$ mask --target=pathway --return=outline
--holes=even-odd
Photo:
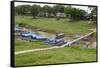
[[[15,52],[15,55],[26,53],[31,52],[39,51],[43,50],[47,50],[51,49],[60,48],[59,46],[52,46],[54,47],[46,48],[41,48],[28,50],[21,51]]]

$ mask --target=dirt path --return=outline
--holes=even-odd
[[[91,48],[96,48],[96,44],[97,46],[96,42],[93,42],[91,46],[93,47]]]
[[[92,29],[88,29],[95,32],[96,32],[96,28]]]
[[[52,46],[54,47],[46,48],[41,48],[28,50],[21,51],[15,52],[15,55],[26,53],[38,51],[45,50],[53,49],[58,48],[62,48],[58,46]]]

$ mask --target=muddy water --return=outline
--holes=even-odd
[[[31,29],[25,28],[21,29],[24,31],[29,31],[27,32],[31,31],[35,32],[39,34],[48,38],[52,38],[56,36],[55,34],[47,32],[39,31],[35,31]],[[87,44],[83,45],[83,47],[88,48],[96,48],[96,42],[91,43],[93,44]],[[73,36],[69,36],[65,35],[64,39],[67,40],[71,40],[69,41],[75,40],[71,37]],[[87,42],[91,42],[89,41],[91,40],[87,41]],[[83,42],[86,43],[86,41]],[[81,44],[82,44],[82,43],[81,42]]]
[[[47,37],[48,38],[52,38],[56,36],[56,35],[51,33],[39,31],[36,32],[39,33],[39,34]],[[69,40],[72,41],[73,39],[73,38],[69,36],[65,36],[64,38],[65,40]]]
[[[36,31],[31,29],[26,28],[22,28],[23,31],[29,31],[27,32],[31,31],[35,32],[48,38],[51,38],[56,36],[56,34],[47,32],[40,31]],[[64,39],[67,40],[73,40],[72,37],[65,35]]]
[[[45,36],[48,38],[55,37],[55,34],[47,33],[48,32],[37,31],[38,34]]]

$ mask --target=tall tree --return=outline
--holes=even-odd
[[[18,5],[20,6],[16,6],[15,9],[16,14],[21,15],[25,15],[29,13],[30,11],[30,7],[32,6],[28,5]]]
[[[62,17],[64,16],[64,8],[66,8],[62,5],[57,5],[53,6],[53,12],[57,19],[58,20]]]
[[[53,10],[54,9],[50,6],[46,5],[44,5],[42,9],[43,9],[44,15],[44,16],[49,17],[50,17]]]
[[[38,16],[40,9],[40,5],[32,5],[31,8],[31,16],[32,14],[33,18],[37,18],[35,17]]]
[[[70,15],[70,17],[68,17],[72,20],[70,21],[77,20],[83,19],[83,18],[87,13],[87,12],[81,9],[72,7],[66,7],[65,9],[66,15]]]

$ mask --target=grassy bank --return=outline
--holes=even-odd
[[[45,30],[52,32],[65,32],[67,34],[85,34],[89,32],[88,28],[89,29],[92,28],[89,24],[88,26],[88,21],[75,21],[71,22],[67,21],[67,19],[56,20],[55,18],[41,18],[33,19],[32,17],[28,16],[23,16],[25,17],[20,16],[16,16],[16,23],[19,24],[23,24],[27,26],[31,26],[36,29]]]
[[[15,62],[16,66],[20,66],[21,64],[21,66],[26,65],[32,65],[45,64],[49,64],[62,63],[66,63],[81,62],[96,61],[96,50],[95,49],[91,49],[83,48],[79,46],[74,46],[72,47],[68,47],[57,49],[48,50],[44,51],[34,52],[28,53],[17,55],[15,57]]]
[[[32,42],[19,39],[16,39],[15,42],[15,51],[21,51],[30,49],[43,48],[51,47],[51,45],[46,44],[42,41],[34,41]]]
[[[48,50],[44,51],[32,52],[23,54],[15,55],[15,65],[18,66],[29,65],[46,64],[64,63],[66,63],[81,62],[96,61],[96,49],[88,48],[83,48],[82,44],[74,44],[74,46],[67,47],[56,49]],[[24,26],[28,26],[28,27],[32,26],[33,30],[35,27],[35,29],[46,30],[48,32],[63,32],[69,35],[81,34],[82,35],[89,33],[90,32],[89,28],[95,28],[88,24],[88,21],[75,21],[71,22],[67,21],[67,19],[56,20],[55,18],[41,18],[33,19],[32,17],[28,16],[23,16],[25,17],[20,16],[16,16],[16,20],[15,18],[16,24],[24,24]],[[50,45],[46,44],[41,41],[33,41],[33,42],[17,39],[15,39],[15,51],[21,51],[30,49],[43,48],[51,47]],[[96,36],[96,33],[93,35]]]

